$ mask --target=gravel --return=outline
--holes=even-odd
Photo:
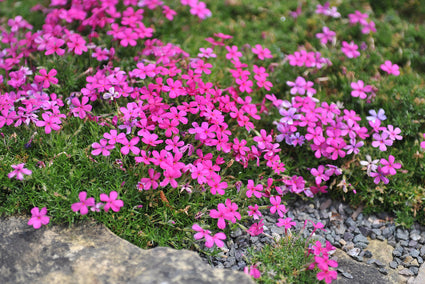
[[[288,212],[285,217],[291,217],[297,224],[295,231],[299,232],[304,225],[305,220],[319,221],[325,225],[325,231],[317,230],[313,237],[324,244],[327,239],[334,246],[340,248],[357,261],[363,262],[378,267],[380,273],[388,274],[388,270],[397,269],[401,275],[414,276],[418,274],[419,266],[424,262],[425,254],[425,227],[415,224],[410,230],[395,225],[390,214],[386,213],[381,213],[374,215],[365,215],[359,210],[337,201],[332,200],[326,197],[316,197],[310,200],[304,200],[298,199],[287,204]],[[264,221],[264,233],[259,236],[251,236],[239,228],[228,234],[225,247],[217,257],[201,256],[205,261],[217,268],[229,268],[235,270],[243,270],[249,257],[248,248],[259,250],[266,244],[273,244],[284,235],[284,229],[276,226],[277,219],[281,218],[276,214],[272,216],[269,211],[262,211]],[[385,241],[394,248],[392,252],[393,260],[388,264],[372,258],[372,253],[366,249],[370,239]],[[303,233],[304,237],[308,237],[313,229],[309,222]],[[339,272],[346,278],[354,277],[345,272]],[[246,228],[252,224],[245,224]]]

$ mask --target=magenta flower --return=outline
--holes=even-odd
[[[102,139],[101,138],[100,143],[94,142],[92,145],[92,146],[94,150],[90,153],[95,156],[98,156],[101,152],[103,156],[109,156],[110,154],[110,150],[116,147],[113,145],[108,145],[108,141],[106,139]]]
[[[260,278],[261,276],[261,272],[258,270],[256,265],[251,265],[248,269],[247,265],[245,268],[244,266],[244,273],[249,275],[256,279]]]
[[[48,74],[46,69],[41,69],[40,72],[41,75],[37,75],[34,77],[34,81],[42,84],[43,88],[47,88],[51,85],[49,84],[57,84],[59,79],[55,78],[57,71],[54,69],[50,70]]]
[[[258,198],[260,198],[262,197],[263,185],[259,184],[255,186],[253,180],[248,180],[247,190],[246,194],[248,198],[251,198],[252,194],[253,195]]]
[[[349,58],[355,58],[360,56],[360,52],[358,50],[358,45],[356,45],[352,40],[351,43],[347,43],[346,41],[343,41],[341,51]]]
[[[368,16],[365,12],[364,14],[357,10],[356,10],[354,14],[348,14],[350,24],[353,25],[357,23],[360,23],[361,25],[365,25],[367,24],[367,20]]]
[[[25,164],[26,163],[20,163],[22,164],[12,165],[11,166],[14,170],[8,174],[8,178],[10,179],[16,176],[16,179],[21,180],[23,180],[23,175],[31,175],[32,173],[32,171],[28,169],[24,168]]]
[[[35,207],[31,209],[31,212],[32,216],[28,222],[28,225],[31,225],[35,228],[33,229],[38,229],[42,226],[40,225],[46,225],[49,223],[50,219],[50,217],[45,215],[47,214],[47,208],[45,207],[43,207],[40,211],[38,207]]]
[[[401,168],[401,164],[399,163],[395,163],[395,157],[391,155],[390,154],[388,160],[382,158],[380,161],[383,166],[382,168],[382,172],[386,175],[395,175],[396,173],[396,169],[400,169]]]
[[[316,275],[318,280],[323,280],[328,284],[332,282],[333,280],[337,279],[337,272],[334,270],[322,270]]]
[[[380,166],[378,166],[377,171],[378,172],[371,172],[369,175],[374,178],[374,182],[375,184],[379,184],[381,180],[384,184],[388,184],[389,183],[389,179],[388,179]]]
[[[214,236],[208,235],[205,236],[206,241],[205,246],[209,248],[211,248],[214,244],[218,247],[222,247],[224,246],[224,242],[222,240],[226,239],[226,235],[224,233],[220,232],[218,234],[217,232]]]
[[[257,204],[253,205],[255,206],[248,206],[249,210],[248,211],[248,216],[253,216],[253,218],[254,220],[259,219],[262,215]]]
[[[364,24],[362,30],[360,31],[364,34],[367,34],[372,32],[376,32],[375,23],[373,21],[369,21],[371,22]]]
[[[87,116],[86,112],[90,112],[92,110],[92,106],[88,104],[89,99],[87,96],[83,96],[81,100],[81,104],[77,97],[74,97],[71,101],[72,105],[74,106],[71,110],[71,111],[74,115],[74,117],[78,117],[77,116],[81,119],[83,119]]]
[[[36,126],[39,127],[45,127],[45,132],[46,134],[50,134],[52,129],[56,131],[58,131],[60,128],[59,124],[61,124],[61,122],[59,118],[48,112],[46,112],[42,114],[42,116],[43,120],[40,120],[36,121]]]
[[[425,149],[425,141],[423,141],[420,143],[420,147],[424,149]],[[425,140],[425,132],[423,135],[423,136]]]
[[[397,64],[392,64],[391,61],[387,60],[385,63],[380,66],[381,69],[389,74],[393,74],[394,76],[398,76],[400,74],[399,67]]]
[[[261,234],[262,232],[263,234],[263,228],[264,224],[263,223],[263,219],[262,219],[257,223],[252,224],[250,228],[246,231],[252,236],[256,236]]]
[[[273,206],[270,207],[270,210],[271,214],[278,212],[278,214],[281,218],[287,211],[285,205],[281,204],[281,197],[279,196],[272,197],[274,196],[270,197],[270,202]]]
[[[84,192],[80,192],[79,195],[80,202],[75,203],[71,205],[71,208],[73,212],[78,212],[79,210],[81,215],[86,215],[88,212],[88,207],[95,206],[95,200],[93,197],[87,198],[87,193],[83,191]]]
[[[264,60],[266,58],[272,58],[273,56],[271,54],[270,50],[266,48],[263,48],[261,45],[257,44],[253,49],[252,47],[252,52],[257,55],[260,60]]]
[[[217,224],[218,228],[223,229],[226,227],[226,223],[225,220],[228,219],[229,211],[229,210],[223,203],[219,203],[217,207],[218,211],[214,209],[210,210],[210,217],[213,218],[217,218],[218,220]]]
[[[195,224],[197,223],[193,224],[192,229],[197,232],[199,232],[194,235],[194,238],[197,240],[204,238],[205,238],[211,234],[211,231],[207,230],[205,230],[197,224]]]
[[[225,47],[228,52],[226,55],[226,59],[231,60],[239,61],[239,57],[242,57],[242,53],[239,51],[237,46],[233,45],[232,47],[228,46]]]
[[[294,222],[293,223],[292,218],[289,217],[284,219],[280,218],[278,219],[277,226],[280,227],[284,226],[285,230],[285,234],[287,234],[287,230],[294,226],[296,226],[296,222]]]
[[[327,44],[328,41],[333,42],[331,41],[335,38],[336,34],[335,32],[330,30],[329,28],[325,26],[322,30],[323,30],[323,33],[320,33],[316,34],[316,38],[320,39],[320,42],[323,44]]]
[[[351,83],[351,88],[354,90],[350,92],[353,97],[358,97],[361,99],[365,99],[367,98],[367,94],[365,93],[368,93],[372,91],[372,87],[371,85],[367,85],[365,86],[363,81],[361,80],[359,80],[359,81]]]
[[[319,184],[323,181],[321,180],[325,181],[329,180],[329,176],[324,173],[325,169],[326,168],[322,165],[319,165],[317,169],[316,168],[312,168],[310,171],[311,173],[315,178],[316,185],[317,184]]]
[[[121,200],[117,199],[118,195],[119,194],[115,191],[111,191],[109,197],[108,195],[103,193],[101,194],[100,195],[100,200],[106,203],[104,207],[105,212],[108,212],[110,207],[114,212],[119,212],[121,207],[125,206],[124,205],[124,202]]]

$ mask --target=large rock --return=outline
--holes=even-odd
[[[408,278],[399,275],[397,271],[389,268],[388,264],[392,259],[392,252],[393,248],[385,242],[374,240],[370,240],[370,242],[366,249],[372,252],[372,258],[377,260],[381,263],[385,265],[384,269],[388,270],[388,275],[385,275],[379,272],[379,268],[376,264],[370,265],[364,262],[358,262],[350,257],[341,250],[338,249],[333,256],[337,258],[338,264],[338,268],[352,275],[353,279],[345,278],[342,273],[338,273],[338,278],[335,284],[363,284],[367,283],[374,284],[398,284],[407,283]]]
[[[200,257],[194,252],[186,250],[177,250],[161,247],[148,250],[143,250],[116,236],[103,225],[90,223],[70,227],[50,226],[36,230],[26,224],[29,219],[17,217],[0,218],[0,283],[85,283],[165,283],[254,283],[250,277],[241,272],[213,269],[202,261]]]

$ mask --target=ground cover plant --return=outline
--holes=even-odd
[[[306,281],[312,277],[329,283],[336,278],[335,262],[328,258],[333,246],[298,238],[290,233],[294,223],[287,215],[286,202],[296,197],[310,198],[317,194],[327,194],[372,211],[395,211],[398,222],[406,226],[423,219],[424,180],[423,155],[424,141],[423,96],[424,27],[397,14],[389,4],[377,12],[368,3],[344,2],[337,7],[330,3],[286,1],[199,1],[193,0],[169,1],[149,0],[103,1],[54,0],[50,1],[0,1],[0,134],[3,142],[0,148],[1,214],[31,213],[28,224],[36,228],[53,223],[76,223],[90,218],[103,223],[120,236],[141,247],[166,246],[191,249],[213,255],[219,252],[231,230],[240,227],[253,236],[263,234],[262,215],[267,211],[278,216],[277,226],[286,228],[281,244],[266,248],[252,259],[245,272],[262,281]],[[266,259],[272,255],[288,257],[291,253],[299,267],[289,267]],[[303,225],[312,232],[321,228],[321,223],[309,222]]]

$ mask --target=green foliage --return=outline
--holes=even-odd
[[[306,270],[307,266],[313,261],[312,255],[307,256],[305,252],[307,247],[311,242],[307,241],[299,236],[289,234],[289,235],[282,237],[277,244],[272,245],[266,244],[260,251],[250,250],[251,257],[250,262],[252,264],[257,264],[262,276],[258,281],[258,283],[307,283],[315,283],[317,282],[315,270]]]

